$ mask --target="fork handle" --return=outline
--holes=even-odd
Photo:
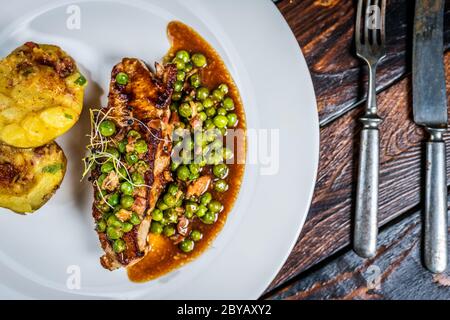
[[[378,230],[377,220],[378,210],[379,161],[379,134],[378,125],[382,120],[375,115],[363,117],[359,120],[364,124],[361,133],[357,187],[354,230],[354,250],[360,256],[366,258],[373,257],[376,252],[376,246]]]
[[[426,145],[426,163],[425,210],[424,251],[424,258],[426,267],[432,272],[437,273],[445,271],[447,264],[447,191],[446,168],[446,147],[442,135],[445,130],[441,129],[427,129],[430,133],[430,139]]]

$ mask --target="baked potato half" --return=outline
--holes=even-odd
[[[48,201],[59,187],[65,175],[67,161],[63,151],[55,142],[33,149],[22,149],[0,144],[0,207],[4,207],[19,213],[31,213],[38,209]]]
[[[29,42],[15,50],[5,58],[0,61],[0,142],[13,146],[23,148],[37,147],[48,143],[69,130],[77,121],[82,110],[84,90],[87,81],[80,73],[74,60],[57,46],[49,45],[41,45]]]

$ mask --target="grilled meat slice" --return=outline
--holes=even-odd
[[[123,234],[121,239],[125,245],[125,249],[119,253],[113,249],[114,240],[109,239],[107,233],[99,232],[100,241],[105,254],[100,260],[104,267],[111,270],[136,263],[141,258],[145,255],[148,246],[147,241],[151,219],[150,213],[155,206],[157,200],[165,186],[172,179],[168,168],[170,163],[172,128],[169,122],[170,116],[169,106],[173,90],[173,85],[176,79],[176,67],[170,64],[165,66],[156,64],[156,74],[152,73],[143,62],[137,59],[125,58],[113,68],[107,107],[105,111],[118,127],[116,135],[111,138],[116,143],[126,140],[126,152],[134,152],[136,147],[137,139],[144,140],[148,148],[145,153],[139,155],[139,159],[145,166],[143,173],[146,185],[133,188],[134,203],[129,210],[138,215],[140,223],[134,226],[132,230]],[[93,208],[93,214],[96,221],[105,218],[104,214],[98,209],[100,200],[95,200]],[[126,84],[117,83],[116,76],[121,73],[127,74],[128,78]],[[92,178],[97,180],[101,172],[97,169],[92,172]],[[140,138],[135,138],[129,134],[130,130],[139,134]],[[115,216],[124,219],[127,214],[117,212]],[[127,167],[128,172],[133,173],[135,167]]]

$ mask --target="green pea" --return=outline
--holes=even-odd
[[[203,106],[206,108],[210,108],[214,106],[214,101],[209,97],[207,97],[203,102]]]
[[[118,145],[118,149],[120,153],[125,153],[126,149],[127,141],[125,140],[123,140],[119,142]]]
[[[132,180],[134,184],[139,185],[144,185],[145,183],[144,176],[141,174],[137,172],[133,172],[132,175]]]
[[[228,124],[228,120],[226,116],[220,115],[218,115],[214,117],[213,122],[218,128],[224,128]]]
[[[199,205],[198,209],[195,213],[199,218],[203,217],[207,212],[208,210],[206,206],[202,204],[200,205]]]
[[[141,222],[141,220],[137,214],[133,212],[131,217],[130,218],[129,222],[133,224],[134,225],[139,225]]]
[[[179,188],[177,184],[173,183],[169,185],[167,193],[168,192],[170,194],[174,196],[178,193]]]
[[[212,120],[211,119],[207,119],[204,123],[204,127],[207,131],[205,133],[206,138],[204,139],[209,142],[210,137],[213,135],[212,130],[213,128],[214,130],[215,126]],[[213,109],[212,107],[211,109]],[[214,138],[215,140],[215,137]]]
[[[198,179],[200,176],[201,175],[197,173],[197,174],[190,173],[188,180],[191,181]]]
[[[113,135],[116,131],[116,128],[115,123],[109,120],[105,120],[100,123],[99,128],[100,134],[104,136],[105,137],[109,137]]]
[[[126,181],[122,183],[120,187],[121,192],[126,195],[132,195],[133,193],[133,189],[134,189],[131,183],[130,183]]]
[[[215,89],[212,94],[213,98],[218,101],[222,101],[224,97],[224,93],[220,90],[219,89]]]
[[[209,225],[214,224],[216,221],[217,217],[216,213],[210,211],[206,213],[201,219],[202,222]]]
[[[179,245],[180,250],[186,253],[187,253],[191,252],[194,248],[195,245],[193,241],[189,239],[184,239]]]
[[[103,173],[102,176],[101,174],[99,178],[98,176],[97,183],[100,188],[102,187],[103,181],[105,181],[106,177],[107,177],[106,173]]]
[[[141,134],[138,131],[134,130],[130,130],[127,135],[128,137],[132,137],[137,139],[141,138]]]
[[[131,165],[135,164],[139,159],[137,155],[134,153],[128,153],[125,155],[125,159],[128,164]]]
[[[196,242],[201,240],[203,236],[203,234],[198,230],[193,230],[190,235],[190,237],[192,240]]]
[[[190,83],[192,87],[196,88],[200,87],[201,83],[201,80],[199,74],[193,74],[190,78]]]
[[[196,96],[198,100],[202,101],[206,99],[209,95],[209,89],[205,87],[201,87],[197,90],[197,94]]]
[[[184,84],[182,81],[176,81],[174,85],[174,91],[177,92],[181,92],[183,88]]]
[[[122,251],[126,250],[126,245],[125,241],[121,239],[116,239],[113,244],[113,248],[114,252],[119,253],[124,252]]]
[[[200,199],[200,203],[205,206],[209,204],[211,202],[212,198],[212,194],[208,192],[207,192],[201,196]]]
[[[182,103],[179,108],[179,113],[182,117],[189,118],[192,114],[192,109],[189,103]]]
[[[120,239],[123,235],[123,233],[121,229],[109,226],[108,228],[107,226],[106,232],[109,239],[113,240]]]
[[[185,212],[187,212],[194,213],[198,211],[199,207],[199,206],[196,202],[190,201],[188,201],[185,206]]]
[[[172,100],[175,101],[179,101],[181,99],[182,95],[182,93],[180,92],[174,92],[172,95]]]
[[[176,58],[181,60],[186,63],[190,61],[190,57],[189,53],[185,50],[181,50],[176,53]]]
[[[128,178],[128,174],[126,169],[124,168],[126,167],[120,167],[118,171],[119,179],[119,180],[123,180],[127,178]]]
[[[97,226],[96,228],[98,232],[105,232],[105,231],[107,227],[107,225],[104,219],[102,219],[97,222]]]
[[[112,162],[107,162],[101,165],[101,172],[104,173],[108,173],[112,171],[113,169],[114,171],[114,166]]]
[[[129,79],[128,75],[125,73],[121,72],[116,75],[116,82],[121,85],[126,85],[128,83]]]
[[[113,207],[119,204],[120,198],[119,194],[115,193],[109,196],[107,201],[109,205],[113,206]]]
[[[163,215],[162,211],[158,209],[154,209],[151,214],[152,218],[152,220],[157,221],[161,221],[163,219]]]
[[[106,222],[108,227],[110,227],[121,228],[123,224],[122,223],[114,214],[111,214],[108,218]]]
[[[229,91],[229,89],[227,85],[225,84],[220,84],[218,88],[225,96]]]
[[[178,219],[178,216],[177,211],[176,211],[173,209],[169,209],[164,212],[164,218],[170,223],[176,223]]]
[[[133,197],[128,195],[124,195],[121,199],[120,201],[121,205],[123,208],[128,209],[132,207],[134,202],[134,198]]]
[[[177,81],[183,82],[185,79],[186,73],[183,71],[181,70],[177,72]]]
[[[185,69],[185,62],[183,60],[176,58],[175,58],[173,62],[174,64],[175,62],[176,67],[178,70],[182,70]]]
[[[133,224],[127,222],[125,223],[124,223],[122,227],[122,231],[126,233],[130,232],[133,228],[134,227]]]
[[[163,234],[167,237],[170,237],[174,235],[176,231],[173,225],[168,225],[166,226],[165,226],[163,230]]]
[[[107,148],[106,151],[106,153],[110,154],[113,157],[117,159],[119,159],[120,155],[119,150],[118,150],[115,148]]]
[[[77,79],[76,81],[75,79],[75,84],[82,86],[84,86],[87,82],[86,78],[82,75],[80,73],[80,75]]]
[[[176,200],[175,196],[172,195],[168,193],[164,195],[163,198],[164,203],[168,205],[171,208],[175,206],[177,200]]]
[[[216,177],[220,179],[224,179],[228,174],[229,173],[229,169],[227,165],[225,164],[218,164],[213,167],[213,173]]]
[[[205,109],[205,114],[206,112],[207,117],[211,118],[215,116],[216,112],[216,109],[214,107],[210,107]]]
[[[204,106],[203,106],[202,102],[198,102],[200,101],[196,102],[196,111],[199,112],[203,111],[204,110]]]
[[[192,174],[196,175],[200,173],[200,166],[198,164],[192,163],[190,164],[189,165],[189,169]]]
[[[226,181],[221,179],[217,181],[216,181],[214,185],[214,190],[218,192],[222,193],[227,191],[229,187]]]
[[[234,156],[232,151],[230,150],[232,149],[227,148],[223,148],[222,155],[223,153],[223,159],[225,160],[229,160],[233,158],[233,156]]]
[[[162,210],[163,211],[169,209],[169,208],[162,200],[161,198],[159,201],[158,199],[157,205],[156,205],[158,209]]]
[[[156,221],[152,221],[151,224],[150,231],[155,234],[161,234],[163,230],[163,227],[161,223]]]
[[[197,115],[199,115],[199,119],[203,122],[204,121],[206,121],[207,117],[206,113],[205,112],[201,112]]]
[[[185,181],[189,178],[190,172],[189,170],[184,164],[177,169],[177,175],[178,179],[183,180],[181,181]]]
[[[228,123],[226,124],[230,127],[235,127],[237,123],[238,119],[237,115],[234,113],[231,113],[227,114]]]
[[[107,204],[105,203],[101,203],[103,204],[100,204],[96,206],[101,212],[105,214],[110,212],[111,211],[111,207]]]
[[[222,107],[221,107],[217,109],[217,114],[220,115],[226,116],[227,114],[227,110],[226,110]]]
[[[227,97],[227,99],[226,97],[222,103],[223,107],[228,111],[230,111],[234,109],[234,104],[233,100],[229,97]]]
[[[192,63],[190,62],[186,63],[185,66],[184,71],[188,73],[191,71],[192,71],[193,67]]]
[[[193,64],[197,67],[202,67],[206,66],[207,62],[206,58],[203,54],[199,53],[195,53],[194,55],[193,53],[192,60]]]
[[[223,206],[220,202],[216,200],[212,200],[208,205],[209,212],[210,211],[216,213],[221,212],[223,208]]]
[[[139,154],[146,153],[148,151],[148,147],[147,144],[144,140],[140,139],[136,141],[135,146],[135,151],[139,153]]]

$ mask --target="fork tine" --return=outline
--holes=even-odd
[[[355,37],[356,47],[357,45],[357,50],[358,52],[361,44],[361,25],[362,7],[362,2],[365,0],[358,0],[357,10],[356,15]]]
[[[381,27],[380,31],[381,41],[381,45],[384,45],[385,43],[385,24],[386,4],[386,0],[382,0],[381,5]]]
[[[363,25],[364,31],[364,43],[366,46],[369,45],[369,31],[367,27],[367,11],[368,7],[370,4],[370,0],[365,0],[365,5],[363,10],[364,20],[364,27]]]
[[[375,16],[375,28],[372,28],[372,45],[376,46],[379,44],[378,37],[378,33],[377,24],[380,23],[381,25],[381,21],[378,21],[379,17],[380,18],[382,17]],[[379,0],[373,0],[372,5],[378,7],[379,3]],[[381,38],[380,41],[381,43]]]

